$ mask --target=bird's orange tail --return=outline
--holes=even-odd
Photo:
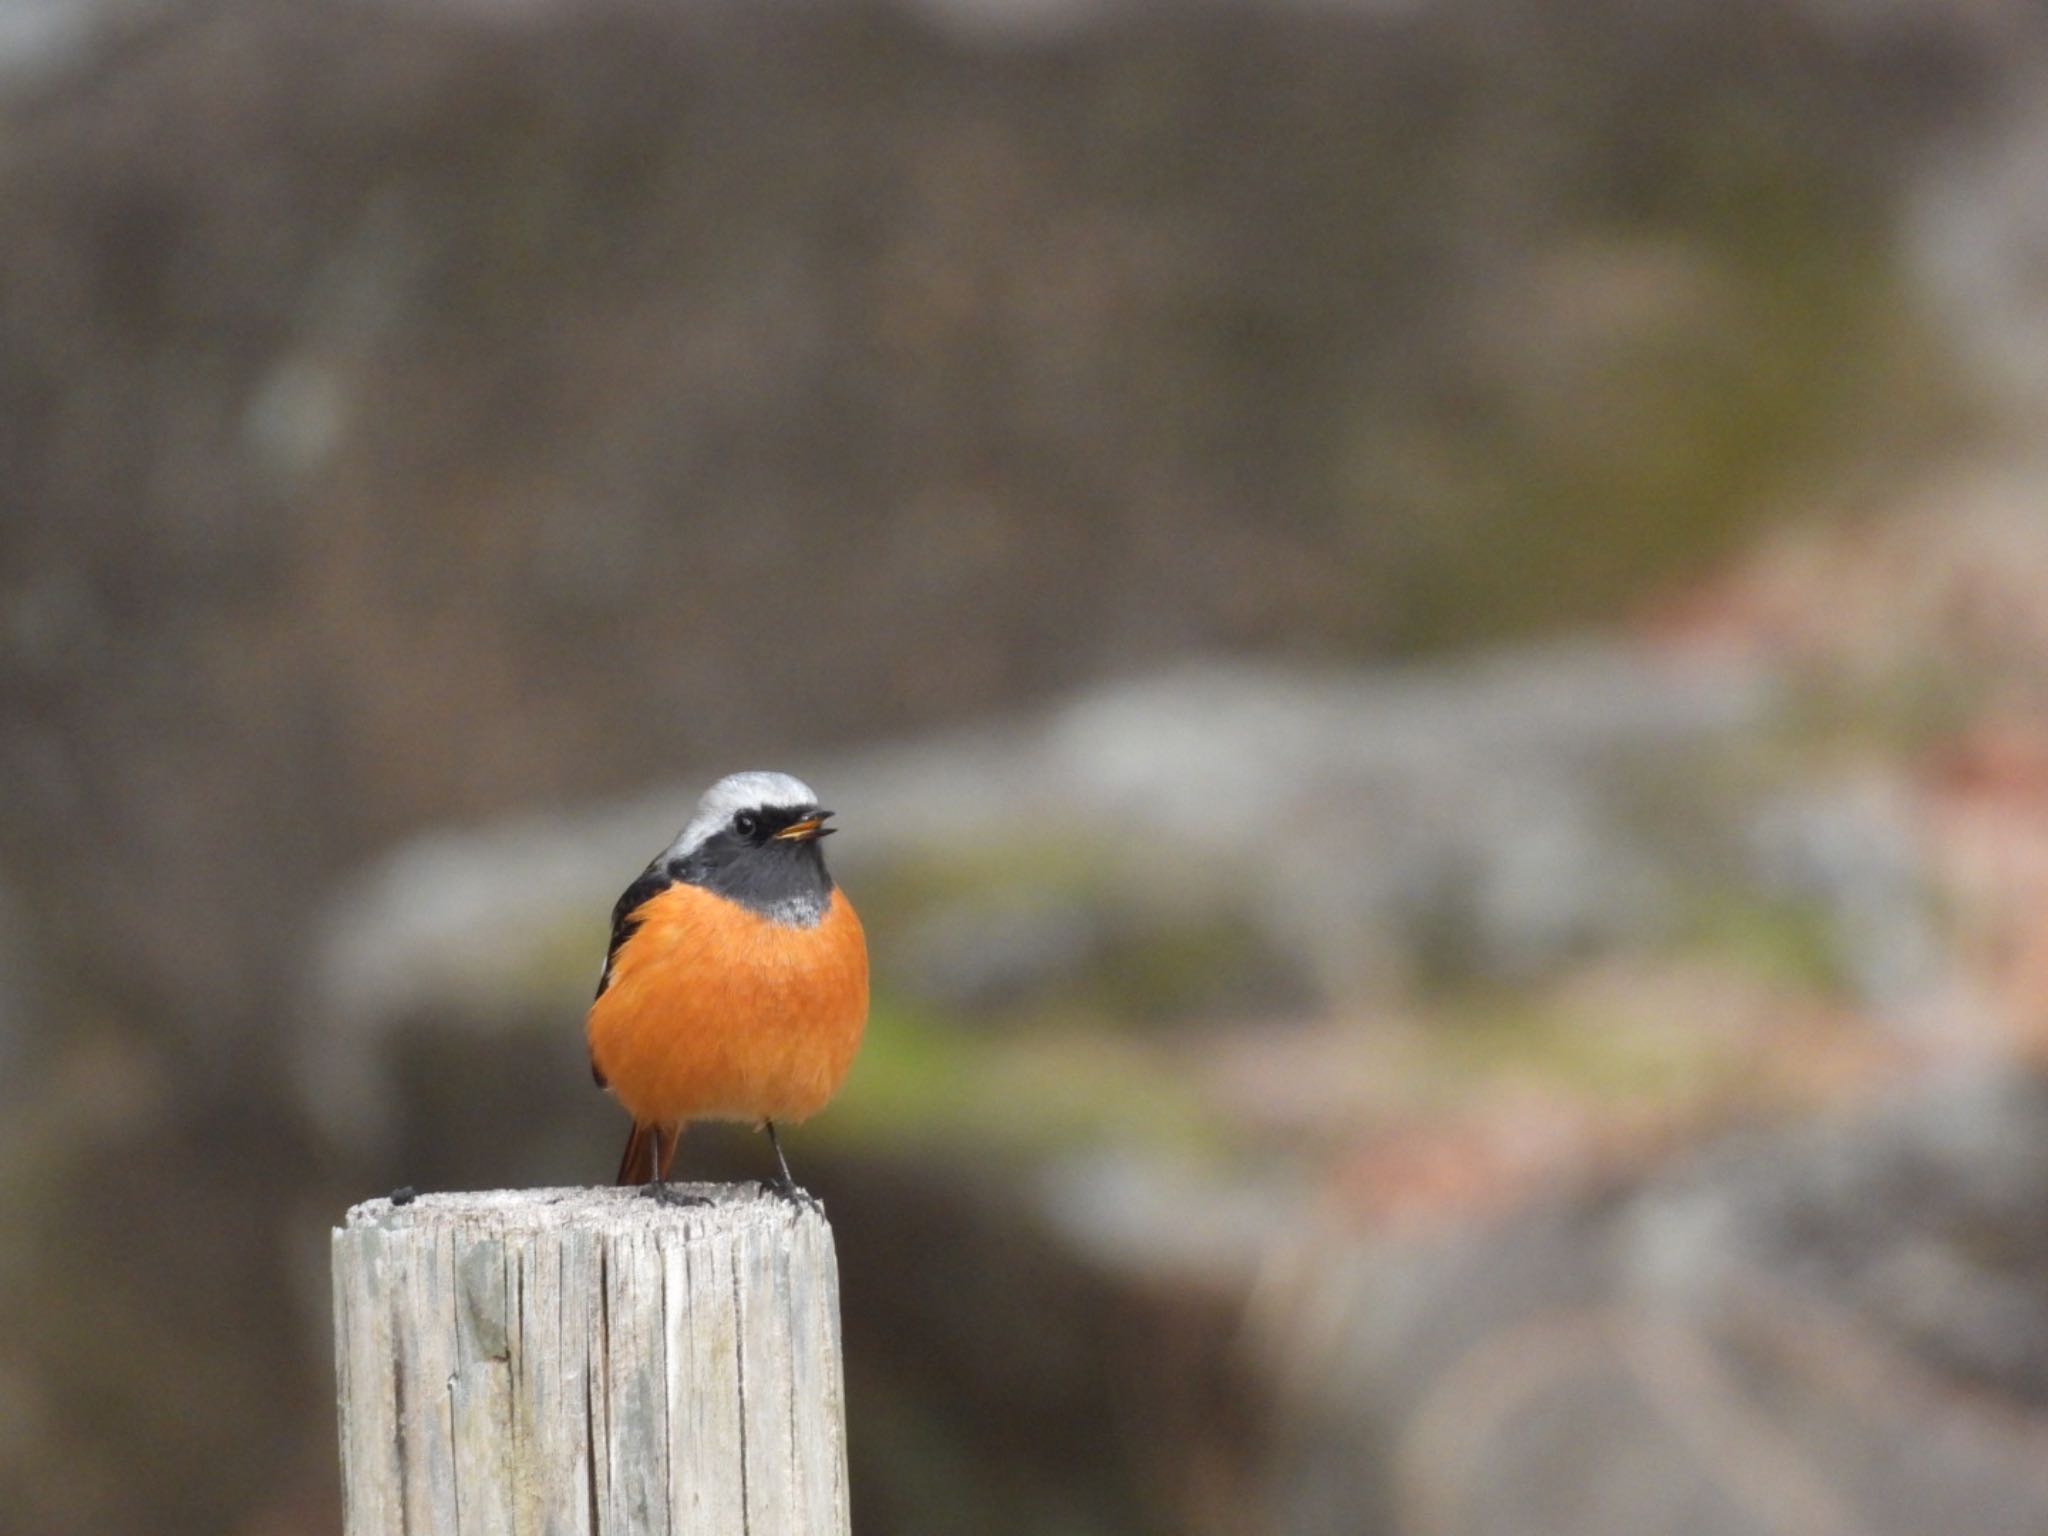
[[[626,1143],[616,1181],[620,1186],[646,1184],[657,1178],[666,1180],[675,1157],[681,1134],[680,1125],[664,1132],[661,1128],[635,1123]]]

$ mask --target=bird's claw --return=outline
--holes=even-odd
[[[650,1182],[642,1187],[642,1196],[672,1207],[680,1208],[703,1207],[712,1203],[708,1197],[688,1192],[666,1182]]]
[[[786,1177],[777,1177],[761,1181],[760,1186],[764,1192],[788,1203],[807,1207],[813,1211],[822,1211],[822,1204],[816,1196]]]

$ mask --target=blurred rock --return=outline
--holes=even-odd
[[[1484,1228],[1408,1242],[1332,1234],[1273,1262],[1253,1327],[1259,1354],[1284,1385],[1288,1429],[1271,1484],[1274,1522],[1281,1529],[1579,1536],[1780,1531],[2011,1536],[2048,1527],[2048,1398],[2048,1084],[2032,1076],[1989,1074],[1940,1081],[1872,1111],[1737,1137],[1636,1179],[1618,1171],[1599,1190],[1542,1204]]]
[[[1818,912],[1828,925],[1829,951],[1850,994],[1875,1017],[1901,1027],[1937,1023],[1955,984],[1955,967],[1941,923],[1930,855],[1904,784],[1897,776],[1810,785],[1760,805],[1751,819],[1749,856],[1762,890]]]
[[[1551,1201],[1484,1228],[1407,1243],[1330,1236],[1277,1262],[1256,1309],[1257,1353],[1284,1383],[1286,1434],[1271,1486],[1276,1527],[1297,1532],[1431,1532],[1436,1536],[1639,1536],[1644,1532],[1844,1532],[2010,1536],[2048,1527],[2048,1419],[2041,1390],[2048,1334],[2048,1082],[1988,1074],[1938,1083],[1874,1112],[1748,1135],[1581,1197]]]
[[[1788,676],[1832,710],[1859,716],[1907,742],[1953,728],[1987,700],[2048,698],[2048,523],[2040,511],[2048,457],[2030,440],[1958,459],[1945,457],[1881,491],[1839,501],[1771,532],[1717,576],[1694,583],[1660,615],[1659,634],[1680,654],[1742,659]]]
[[[342,888],[320,920],[301,1035],[293,1047],[303,1099],[316,1124],[343,1146],[388,1148],[396,1133],[389,1079],[393,1032],[429,1019],[438,1028],[503,1034],[551,1017],[572,1037],[597,980],[616,896],[687,816],[687,801],[666,797],[657,805],[604,812],[570,825],[529,819],[469,834],[441,833],[406,846]]]
[[[1764,720],[1772,690],[1755,671],[1670,666],[1613,646],[1586,645],[1449,666],[1343,676],[1216,665],[1100,688],[1014,723],[794,764],[839,810],[847,834],[830,848],[836,871],[869,912],[880,985],[901,999],[948,1007],[1131,982],[1151,943],[1191,933],[1201,949],[1168,951],[1166,964],[1199,967],[1205,991],[1230,994],[1230,966],[1252,967],[1246,1007],[1315,1006],[1387,992],[1412,971],[1504,979],[1529,977],[1593,948],[1645,940],[1670,926],[1675,854],[1704,835],[1735,838],[1734,808],[1670,791]],[[440,1018],[491,1031],[539,1021],[571,1033],[600,959],[610,901],[686,817],[700,785],[695,781],[581,818],[437,835],[396,852],[349,886],[321,924],[313,995],[298,1048],[308,1104],[338,1136],[374,1142],[389,1113],[382,1082],[388,1033],[408,1019]],[[1234,931],[1254,941],[1234,955],[1223,938]]]
[[[2031,441],[1939,466],[1887,490],[1875,502],[1778,530],[1733,567],[1666,608],[1657,625],[1660,644],[1676,654],[1732,660],[1770,671],[1800,703],[1791,715],[1800,755],[1816,764],[1805,783],[1768,796],[1755,813],[1749,859],[1760,881],[1826,911],[1846,980],[1865,1003],[1911,1035],[1977,1038],[1988,1049],[2048,1043],[2048,721],[2048,528],[2040,511],[2048,464]]]
[[[1769,1282],[1822,1307],[1970,1387],[2048,1410],[2048,1080],[2007,1069],[1949,1074],[1868,1113],[1831,1115],[1807,1126],[1733,1139],[1652,1183],[1628,1223],[1629,1264],[1650,1290],[1705,1315],[1740,1304],[1745,1288]]]
[[[1100,963],[1104,952],[1103,929],[1111,914],[1047,901],[996,901],[987,902],[977,911],[936,912],[900,939],[899,975],[916,994],[962,1022],[1041,996],[1049,981],[1087,971]]]

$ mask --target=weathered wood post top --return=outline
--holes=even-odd
[[[836,1262],[829,1227],[820,1211],[744,1186],[677,1186],[708,1203],[674,1207],[626,1190],[568,1189],[427,1195],[401,1207],[383,1199],[356,1206],[333,1235],[333,1273],[346,1536],[659,1533],[663,1536],[846,1536],[848,1512]]]

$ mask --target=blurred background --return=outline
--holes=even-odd
[[[856,1526],[863,1535],[2026,1536],[2048,1528],[2048,15],[2029,0],[469,0],[8,0],[0,6],[0,1532],[290,1536],[338,1529],[325,1243],[348,1203],[391,1190],[601,1182],[625,1123],[588,1081],[580,1028],[615,896],[720,772],[764,765],[802,774],[842,816],[833,865],[867,917],[877,980],[871,1036],[842,1101],[788,1140],[797,1174],[829,1200],[843,1265]],[[759,1138],[707,1127],[682,1152],[700,1177],[761,1175]]]

